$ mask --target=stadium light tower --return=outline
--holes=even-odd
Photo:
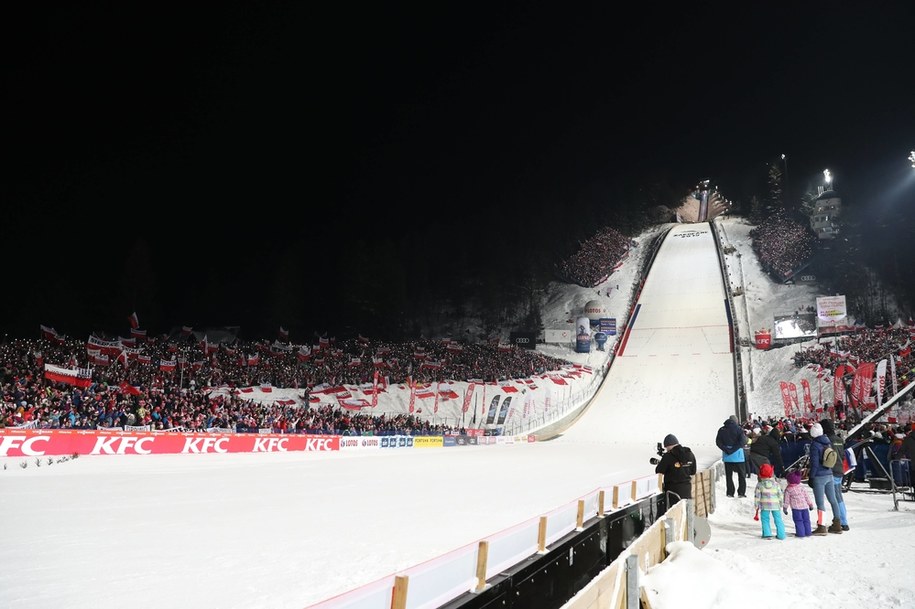
[[[786,205],[790,197],[788,191],[789,187],[788,180],[788,164],[787,155],[783,153],[781,155],[781,160],[783,161],[784,167],[785,188],[784,189],[784,201]]]
[[[913,150],[908,157],[908,159],[911,163],[912,167],[915,168],[915,150]]]
[[[824,175],[824,179],[828,190],[832,180],[832,175],[829,169],[824,169],[823,173]]]

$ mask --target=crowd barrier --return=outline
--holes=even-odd
[[[173,432],[139,432],[100,430],[48,430],[21,428],[0,428],[0,457],[34,457],[68,455],[125,455],[302,452],[446,448],[476,445],[498,445],[533,442],[534,436],[352,436],[293,434],[252,434]]]
[[[547,555],[555,544],[577,531],[583,531],[587,523],[633,506],[650,497],[658,498],[659,492],[659,476],[651,475],[595,490],[542,516],[533,518],[500,532],[413,567],[310,606],[311,609],[433,609],[447,604],[460,605],[459,597],[466,596],[465,601],[473,601],[476,596],[485,593],[491,580],[510,568],[536,556]]]

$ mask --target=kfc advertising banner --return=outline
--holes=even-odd
[[[218,434],[163,432],[155,433],[117,432],[93,430],[57,430],[13,429],[0,429],[0,456],[20,457],[35,457],[59,455],[135,455],[158,454],[191,454],[336,451],[340,449],[340,436],[260,434]]]

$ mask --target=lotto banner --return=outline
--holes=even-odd
[[[162,432],[156,433],[120,432],[93,430],[29,430],[0,428],[0,457],[35,457],[61,455],[125,455],[293,452],[336,451],[340,449],[340,436],[260,434],[218,434]]]

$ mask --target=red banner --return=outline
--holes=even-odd
[[[797,389],[796,385],[792,382],[788,382],[788,389],[791,402],[794,408],[800,411],[799,401],[798,400]]]
[[[472,382],[468,384],[468,385],[465,391],[463,403],[462,408],[462,412],[465,413],[469,410],[470,401],[476,385]]]
[[[864,403],[869,395],[872,384],[875,367],[875,363],[861,363],[855,373],[852,388],[852,401],[854,405],[860,405]]]
[[[161,432],[155,433],[117,432],[93,430],[61,430],[11,429],[0,429],[0,456],[19,457],[36,457],[58,455],[104,455],[193,454],[338,451],[340,436],[261,434],[218,434]]]
[[[833,403],[836,404],[840,402],[845,404],[846,400],[845,391],[843,381],[843,377],[846,371],[844,365],[841,364],[835,369],[833,383],[834,398]]]
[[[805,412],[814,412],[814,407],[812,401],[809,383],[807,379],[801,379],[803,397],[804,407]]]
[[[788,390],[788,383],[784,381],[780,381],[780,388],[783,401],[783,405],[785,414],[785,417],[790,418],[792,415],[792,406],[791,401]]]

